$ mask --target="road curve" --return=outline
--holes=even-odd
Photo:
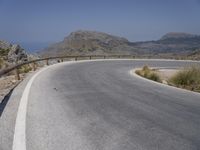
[[[142,80],[131,75],[129,71],[134,68],[146,65],[157,67],[182,67],[190,64],[192,62],[155,60],[112,60],[108,61],[91,61],[69,64],[65,63],[54,66],[41,73],[34,81],[31,87],[28,99],[26,127],[26,150],[53,150],[57,149],[62,150],[195,150],[200,149],[200,95],[194,93],[167,87]]]

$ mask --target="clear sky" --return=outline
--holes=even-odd
[[[22,44],[26,49],[33,50],[45,47],[50,43],[52,43],[60,41],[71,32],[81,29],[86,30],[95,30],[109,33],[115,35],[125,37],[131,41],[157,40],[164,34],[168,32],[186,32],[196,34],[200,34],[200,0],[0,0],[0,39]]]

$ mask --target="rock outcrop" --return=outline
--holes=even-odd
[[[5,41],[1,41],[0,39],[0,57],[2,58],[9,63],[17,63],[25,61],[29,60],[28,59],[28,55],[26,51],[22,48],[21,49],[20,45],[15,44],[13,45]]]
[[[28,56],[25,50],[18,45],[16,44],[14,45],[12,45],[10,50],[8,54],[8,62],[14,63],[12,62],[17,62],[22,61],[20,62],[27,61],[28,60]]]

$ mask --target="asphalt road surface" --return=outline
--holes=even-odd
[[[129,73],[131,69],[147,65],[157,67],[181,67],[191,65],[191,62],[174,61],[138,60],[110,60],[108,61],[92,61],[69,64],[65,63],[53,66],[40,73],[33,82],[28,97],[28,101],[26,119],[26,149],[29,150],[195,150],[200,149],[200,94],[164,86],[146,81],[133,76]],[[12,149],[15,121],[17,113],[17,108],[20,102],[12,98],[21,97],[14,92],[9,101],[0,118],[0,150],[7,150]],[[28,81],[28,80],[20,85],[21,91]]]

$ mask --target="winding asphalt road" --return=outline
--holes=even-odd
[[[157,67],[182,67],[192,64],[191,62],[154,60],[109,60],[107,61],[89,61],[78,63],[64,63],[52,66],[39,74],[35,79],[31,87],[28,99],[26,122],[26,149],[29,150],[196,150],[200,149],[200,95],[192,92],[177,89],[149,82],[133,76],[129,73],[131,69],[145,65]],[[8,137],[2,137],[5,126],[0,125],[0,150],[12,149],[12,144],[14,129],[5,132],[11,132]],[[12,99],[8,104],[3,115],[8,115],[9,109],[13,108],[13,114],[18,112],[10,103],[14,103]],[[14,125],[9,125],[10,128],[14,128]],[[2,116],[1,119],[6,117]]]

